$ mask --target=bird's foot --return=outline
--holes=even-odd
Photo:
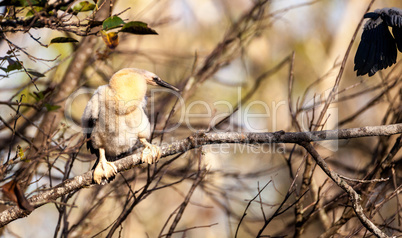
[[[101,184],[102,180],[103,179],[107,179],[105,180],[109,181],[113,180],[117,173],[117,169],[113,162],[104,161],[100,161],[94,171],[93,177],[94,181],[98,184]]]
[[[141,160],[144,163],[152,164],[158,162],[159,158],[160,158],[162,153],[160,147],[155,145],[153,145],[148,142],[144,139],[141,139],[141,141],[144,145],[145,147],[142,153]]]

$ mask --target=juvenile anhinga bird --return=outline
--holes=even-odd
[[[369,74],[369,76],[373,76],[378,71],[386,68],[396,63],[397,53],[397,47],[401,53],[402,51],[402,10],[397,8],[384,8],[382,9],[378,9],[373,12],[370,12],[364,15],[364,18],[369,18],[364,27],[359,46],[354,60],[355,64],[354,70],[357,71],[357,76],[362,75]],[[388,27],[392,27],[392,36],[388,28]]]
[[[119,71],[112,76],[108,85],[100,86],[96,91],[88,103],[82,117],[82,124],[86,135],[88,139],[87,146],[91,153],[96,155],[98,159],[94,166],[95,167],[93,177],[95,182],[100,184],[103,178],[110,181],[117,174],[117,170],[113,162],[120,155],[132,151],[136,146],[137,141],[143,144],[145,148],[142,153],[142,161],[151,164],[155,162],[160,158],[161,154],[160,148],[149,143],[151,133],[149,120],[145,113],[147,84],[160,86],[179,91],[177,88],[163,81],[156,74],[141,69],[127,68]]]

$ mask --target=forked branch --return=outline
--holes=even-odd
[[[170,144],[165,144],[161,146],[163,158],[172,155],[188,151],[205,145],[216,144],[234,143],[243,144],[261,144],[284,143],[294,143],[302,145],[315,158],[321,158],[315,151],[313,147],[308,146],[310,142],[317,141],[347,139],[375,136],[388,136],[402,133],[402,124],[391,124],[393,125],[374,126],[335,130],[308,132],[287,132],[282,131],[269,133],[215,132],[198,132],[187,138]],[[93,186],[93,174],[91,170],[83,174],[73,177],[54,187],[35,195],[28,199],[31,204],[36,208],[48,203],[51,203],[62,196],[86,187]],[[30,212],[22,210],[15,206],[0,213],[0,226],[3,226],[17,219],[25,217],[30,214]],[[140,150],[135,153],[127,156],[115,162],[115,164],[119,173],[128,170],[141,163]],[[352,199],[358,200],[356,192],[349,189],[348,193]],[[342,186],[337,183],[342,189],[351,188],[338,176],[342,182]],[[375,234],[381,234],[373,228],[371,230],[369,222],[367,228]],[[354,207],[359,217],[361,211],[358,206]],[[366,225],[365,220],[361,219],[363,224]],[[328,167],[326,171],[331,171]]]

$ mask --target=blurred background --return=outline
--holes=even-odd
[[[154,129],[154,143],[169,143],[185,138],[198,131],[218,131],[257,132],[326,130],[398,123],[392,109],[399,108],[400,79],[401,67],[399,63],[370,77],[357,77],[353,69],[353,60],[362,31],[358,26],[371,1],[366,0],[310,1],[284,0],[259,1],[243,0],[171,0],[137,1],[113,1],[112,15],[116,14],[125,21],[144,21],[159,35],[138,35],[119,33],[119,43],[115,49],[109,49],[98,33],[88,61],[78,82],[63,101],[64,106],[57,108],[59,102],[37,109],[38,91],[23,70],[4,72],[0,81],[0,109],[2,120],[0,124],[0,155],[4,162],[10,153],[12,158],[21,148],[27,156],[33,148],[29,144],[36,139],[44,114],[34,117],[37,111],[62,113],[62,118],[51,136],[63,149],[51,142],[46,155],[38,156],[40,162],[24,193],[28,197],[91,169],[95,158],[83,145],[78,154],[68,148],[81,148],[82,140],[80,119],[87,102],[96,88],[107,83],[112,74],[120,69],[130,67],[141,68],[155,73],[164,80],[182,89],[180,97],[153,87],[149,93],[148,110]],[[55,203],[50,203],[35,210],[27,217],[11,223],[1,230],[3,237],[106,237],[117,218],[132,206],[132,210],[112,237],[157,237],[166,235],[187,195],[192,195],[175,229],[174,237],[255,237],[267,218],[272,216],[283,201],[290,209],[275,217],[261,234],[271,237],[291,236],[296,232],[294,204],[303,188],[302,177],[307,156],[292,144],[277,144],[255,145],[225,144],[207,146],[185,153],[177,158],[162,159],[156,167],[139,166],[120,175],[110,184],[82,189]],[[42,28],[31,28],[28,33],[23,31],[4,33],[7,40],[21,48],[16,53],[23,66],[45,75],[34,82],[41,92],[58,87],[68,73],[74,53],[83,49],[79,47],[85,38],[71,33]],[[317,147],[330,166],[343,175],[353,178],[363,178],[378,159],[384,157],[392,146],[394,139],[372,138],[318,143]],[[314,186],[300,204],[307,219],[299,236],[316,237],[328,230],[343,213],[348,200],[320,169],[316,168],[310,173],[314,180],[307,186]],[[389,232],[400,232],[401,217],[395,215],[395,207],[402,209],[394,197],[383,204],[381,214],[372,211],[376,222],[390,225]],[[317,121],[327,97],[332,90],[346,52],[357,29],[357,36],[351,47],[335,99],[324,113],[322,121]],[[334,233],[335,237],[354,236],[362,237],[364,230],[356,218],[352,218]],[[22,165],[31,162],[19,157],[1,178],[5,184]],[[387,7],[402,8],[401,0],[374,1],[371,10]],[[67,36],[76,39],[78,43],[51,44],[46,48],[37,42],[48,44],[52,38]],[[20,111],[22,118],[15,120],[17,105],[10,103],[19,99],[21,94],[25,95]],[[11,45],[3,38],[0,43],[0,55],[9,55]],[[86,19],[92,12],[80,12],[70,20]],[[14,126],[23,136],[14,136],[8,125]],[[11,62],[3,59],[1,67],[6,68]],[[294,188],[295,192],[285,201],[286,194]],[[318,215],[321,208],[328,215]],[[376,193],[387,191],[382,186]],[[169,116],[173,106],[176,112]],[[260,196],[251,202],[260,190]],[[217,125],[224,118],[230,115],[228,119]],[[322,217],[327,217],[330,221],[322,221]],[[65,172],[71,164],[71,171]],[[396,163],[396,171],[401,167]]]

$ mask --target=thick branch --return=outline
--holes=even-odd
[[[282,131],[271,133],[252,133],[230,132],[224,133],[214,132],[206,133],[200,132],[180,141],[169,144],[162,145],[162,157],[184,152],[205,145],[230,143],[253,144],[288,143],[298,143],[327,140],[334,140],[373,136],[388,136],[402,133],[402,124],[392,124],[394,125],[374,126],[336,130],[308,132],[290,132],[286,133]],[[92,185],[92,171],[87,172],[65,181],[57,186],[49,189],[31,197],[29,201],[36,208],[53,201],[62,196],[72,192]],[[3,226],[15,220],[29,215],[29,212],[19,209],[16,205],[0,213],[0,226]],[[115,162],[118,172],[128,170],[141,163],[140,152],[138,152],[127,156]]]

